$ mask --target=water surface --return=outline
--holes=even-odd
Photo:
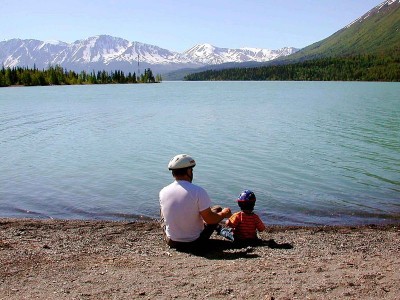
[[[289,225],[391,223],[400,221],[400,83],[330,82],[164,82],[160,84],[70,86],[17,88],[0,88],[0,217],[25,217],[79,219],[135,219],[141,216],[153,218],[158,217],[158,191],[173,179],[166,167],[170,158],[179,153],[190,153],[197,161],[194,182],[206,188],[214,202],[238,210],[234,200],[242,189],[252,189],[257,197],[256,211],[267,224],[282,224]]]

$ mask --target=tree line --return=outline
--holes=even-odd
[[[262,81],[264,80],[301,81],[385,81],[400,82],[400,56],[398,53],[391,56],[365,55],[360,55],[348,57],[322,58],[306,61],[296,63],[247,68],[238,68],[219,70],[212,70],[186,75],[184,80],[193,81],[245,80]]]
[[[145,69],[144,73],[137,77],[135,72],[126,74],[122,71],[118,70],[109,72],[105,71],[93,71],[89,73],[85,71],[77,72],[73,71],[69,71],[57,65],[58,66],[51,66],[45,70],[40,70],[35,67],[31,69],[30,68],[16,67],[11,68],[9,67],[5,68],[4,65],[0,70],[0,86],[3,87],[15,85],[30,86],[64,85],[97,84],[115,84],[138,83],[153,83],[162,81],[161,75],[154,76],[150,68]]]

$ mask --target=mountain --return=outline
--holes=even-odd
[[[370,54],[374,55],[391,57],[395,55],[400,56],[400,0],[387,0],[378,5],[357,19],[327,38],[292,53],[286,53],[268,61],[260,62],[257,66],[256,60],[252,60],[252,64],[246,63],[230,63],[220,64],[213,66],[206,66],[196,69],[188,69],[172,72],[165,75],[164,78],[175,80],[179,80],[190,74],[212,70],[218,73],[213,79],[206,79],[209,74],[201,78],[204,80],[231,80],[240,76],[232,75],[232,78],[227,78],[222,75],[224,69],[235,68],[235,69],[260,67],[296,63],[316,59],[340,57],[347,57]],[[206,58],[207,47],[200,51]]]
[[[35,40],[26,40],[16,39],[0,42],[0,62],[6,67],[12,67],[16,66],[27,67],[31,67],[35,66],[40,69],[44,69],[51,65],[59,65],[69,70],[81,71],[104,70],[109,71],[120,70],[133,73],[138,71],[138,59],[140,63],[139,67],[143,70],[150,67],[155,66],[161,72],[164,66],[171,66],[165,70],[168,70],[181,67],[196,67],[198,64],[189,60],[182,55],[159,47],[138,42],[130,42],[124,39],[105,35],[101,35],[77,41],[70,44],[62,42],[47,42]]]
[[[82,71],[103,70],[109,71],[120,70],[127,72],[139,72],[147,68],[151,68],[153,72],[161,74],[184,68],[199,68],[204,66],[232,62],[238,63],[243,62],[265,62],[282,56],[291,54],[298,50],[294,48],[286,48],[275,50],[248,48],[236,49],[220,48],[207,44],[197,45],[182,53],[173,52],[156,46],[137,42],[131,42],[121,38],[104,35],[100,35],[69,43],[54,41],[48,42],[30,39],[14,39],[0,42],[0,62],[6,67],[13,67],[17,66],[44,69],[51,65],[59,65],[68,70]]]
[[[198,45],[184,52],[198,62],[203,62],[205,65],[201,67],[179,69],[174,71],[163,74],[163,79],[172,81],[175,80],[183,80],[186,75],[197,72],[201,72],[209,70],[220,70],[232,68],[244,68],[261,66],[270,61],[273,61],[274,59],[295,53],[299,49],[286,47],[278,50],[271,50],[255,48],[243,48],[234,50],[226,48],[218,48],[208,44],[201,44],[203,45]]]
[[[327,38],[302,49],[294,54],[275,60],[274,63],[283,62],[295,62],[328,57],[346,57],[350,56],[371,54],[376,55],[386,55],[390,56],[400,52],[400,0],[388,0],[383,2],[332,35]]]
[[[227,63],[237,63],[254,61],[259,62],[263,62],[272,60],[279,57],[291,54],[297,51],[297,49],[293,48],[286,47],[278,50],[272,50],[256,48],[242,48],[238,49],[220,48],[214,46],[209,44],[199,44],[183,53],[192,60],[207,65],[217,65]]]
[[[307,80],[365,81],[400,81],[400,0],[386,0],[329,37],[302,49],[293,54],[275,59],[257,66],[248,66],[220,69],[204,69],[200,72],[193,72],[184,76],[184,80]]]

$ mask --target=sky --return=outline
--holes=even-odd
[[[36,39],[44,41],[57,40],[69,43],[97,35],[105,34],[133,41],[154,45],[171,51],[182,52],[189,49],[197,44],[208,43],[221,48],[237,48],[248,47],[275,50],[285,47],[302,48],[327,37],[344,27],[384,0],[199,0],[195,1],[159,0],[53,0],[0,0],[0,42],[14,38],[29,39]]]

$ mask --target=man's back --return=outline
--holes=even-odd
[[[185,180],[176,180],[169,185],[163,188],[160,192],[160,202],[161,210],[166,226],[166,231],[167,237],[174,241],[183,242],[190,242],[197,239],[204,228],[204,223],[199,212],[211,206],[211,201],[207,193],[204,189]]]

